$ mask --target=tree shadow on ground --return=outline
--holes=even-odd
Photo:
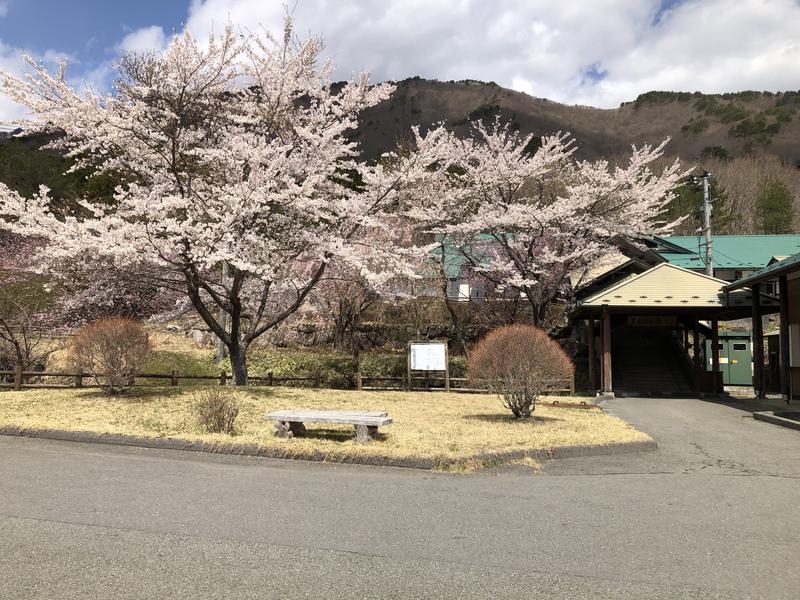
[[[112,394],[107,390],[103,388],[94,388],[82,395],[84,399],[101,400],[105,400],[117,402],[148,402],[158,398],[171,397],[177,396],[187,391],[186,387],[183,388],[170,386],[145,386],[141,387],[134,387],[119,393]]]
[[[534,413],[529,419],[516,419],[510,414],[472,414],[464,415],[463,418],[469,420],[477,420],[499,424],[534,424],[538,422],[556,422],[565,420],[559,418],[537,415]]]

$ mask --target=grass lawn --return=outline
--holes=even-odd
[[[203,388],[151,386],[135,388],[122,397],[112,397],[97,389],[67,390],[32,390],[0,393],[0,426],[124,434],[157,438],[164,437],[223,444],[251,444],[278,449],[286,455],[301,458],[315,454],[331,461],[341,461],[355,455],[400,458],[420,457],[432,459],[441,464],[456,462],[470,463],[470,456],[485,452],[526,449],[544,449],[572,445],[603,445],[622,442],[644,441],[650,438],[623,421],[600,411],[539,406],[532,421],[514,421],[496,396],[437,393],[373,392],[277,387],[233,390],[240,408],[236,435],[212,434],[203,431],[197,420],[194,405]],[[280,409],[355,410],[387,410],[395,422],[381,430],[381,439],[363,445],[355,443],[353,427],[309,424],[305,437],[283,439],[274,437],[274,424],[263,419],[263,413]]]

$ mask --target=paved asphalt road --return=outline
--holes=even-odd
[[[245,598],[797,598],[800,593],[800,433],[756,421],[737,408],[695,400],[659,399],[616,399],[606,408],[654,435],[662,448],[654,453],[552,461],[539,476],[519,467],[465,476],[406,470],[239,458],[15,438],[0,438],[0,599]]]

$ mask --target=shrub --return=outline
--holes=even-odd
[[[70,361],[75,368],[92,373],[98,384],[106,388],[112,393],[122,392],[133,385],[135,377],[147,359],[150,348],[149,336],[143,326],[138,322],[128,318],[114,317],[96,321],[82,328],[72,339],[70,345]]]
[[[510,410],[515,418],[528,418],[534,410],[537,399],[557,382],[572,377],[574,370],[573,364],[561,346],[540,329],[531,325],[517,325],[500,327],[486,335],[471,352],[468,365],[468,375],[471,380],[484,380],[492,390],[502,398],[503,405]]]
[[[233,435],[235,428],[235,421],[239,413],[239,409],[235,399],[231,393],[221,388],[210,388],[202,393],[196,404],[196,410],[201,426],[210,433],[223,433]]]

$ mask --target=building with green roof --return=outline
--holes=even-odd
[[[800,251],[781,260],[772,261],[764,268],[748,276],[738,280],[725,287],[728,292],[739,291],[743,288],[749,288],[756,298],[761,288],[777,290],[780,303],[780,328],[777,366],[779,370],[780,390],[783,397],[787,402],[800,398]],[[765,372],[763,362],[756,360],[754,364],[755,369],[756,388],[764,389]],[[754,319],[754,340],[760,336],[760,323]],[[764,352],[756,352],[756,357],[764,357]]]
[[[738,280],[767,266],[774,257],[786,257],[800,252],[800,234],[785,234],[783,235],[712,235],[712,258],[715,277],[728,281]],[[705,238],[701,236],[667,236],[654,239],[650,244],[657,253],[668,262],[676,266],[695,271],[705,271]]]

